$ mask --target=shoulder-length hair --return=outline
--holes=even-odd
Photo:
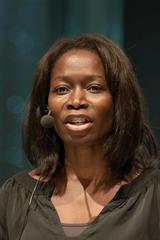
[[[58,40],[54,44],[39,62],[31,95],[29,105],[24,124],[23,131],[23,142],[25,152],[28,159],[36,169],[36,173],[44,178],[48,178],[56,181],[58,186],[59,179],[63,179],[62,183],[57,192],[61,192],[65,190],[66,182],[64,163],[65,157],[63,143],[56,133],[53,127],[49,129],[43,128],[40,123],[40,119],[46,112],[46,107],[48,104],[48,97],[51,74],[54,65],[58,58],[71,49],[85,49],[97,53],[103,63],[108,86],[113,98],[114,109],[113,118],[113,124],[110,136],[107,136],[103,148],[106,161],[106,174],[101,179],[101,185],[107,184],[108,182],[113,183],[117,181],[124,180],[130,174],[132,170],[140,168],[144,169],[152,166],[157,155],[156,146],[153,135],[148,125],[145,120],[143,108],[143,99],[131,64],[124,52],[113,42],[103,36],[95,34],[89,34],[78,37]],[[110,174],[107,173],[109,168]]]

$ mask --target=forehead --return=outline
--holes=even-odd
[[[62,70],[62,68],[74,68],[78,70],[78,69],[90,67],[88,68],[94,68],[98,67],[104,70],[104,67],[101,59],[97,52],[86,49],[72,49],[64,53],[57,59],[53,65],[52,69],[52,73],[59,68]]]
[[[76,54],[83,55],[84,53],[84,55],[88,54],[94,56],[92,55],[96,56],[95,55],[99,57],[99,55],[97,51],[95,50],[84,48],[71,48],[73,49],[66,50],[64,53],[60,54],[57,60],[60,60],[58,59],[64,56]]]
[[[63,54],[56,62],[52,69],[51,78],[50,84],[56,84],[63,81],[74,84],[86,84],[93,81],[97,81],[101,83],[106,85],[107,83],[104,67],[102,62],[99,56],[96,52],[88,50],[74,49],[72,49]]]

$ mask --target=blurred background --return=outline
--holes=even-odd
[[[22,150],[21,141],[21,127],[26,104],[28,100],[30,93],[37,63],[42,56],[57,38],[62,37],[79,35],[83,33],[100,33],[110,38],[123,48],[129,57],[133,65],[141,87],[146,100],[146,115],[156,136],[158,145],[160,145],[160,95],[159,91],[160,87],[159,75],[160,65],[159,57],[160,53],[160,31],[157,29],[160,21],[160,2],[156,1],[134,0],[135,1],[121,0],[13,0],[0,0],[0,183],[10,176],[18,172],[26,169],[30,167],[25,158]]]

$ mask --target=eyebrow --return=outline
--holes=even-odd
[[[90,82],[98,78],[103,79],[103,76],[96,74],[92,74],[94,75],[90,75],[84,76],[84,82]],[[69,83],[74,80],[74,77],[65,76],[63,75],[59,75],[61,76],[57,76],[54,80],[58,80],[63,81]]]

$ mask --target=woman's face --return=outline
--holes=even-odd
[[[48,99],[48,103],[55,121],[55,128],[59,137],[63,140],[64,144],[79,144],[83,145],[103,143],[104,140],[107,134],[110,130],[112,126],[113,104],[112,96],[108,88],[103,65],[99,56],[94,51],[76,49],[72,49],[62,55],[56,62],[52,70],[49,94]]]

